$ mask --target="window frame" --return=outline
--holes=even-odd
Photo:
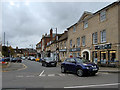
[[[102,22],[106,20],[106,10],[102,11],[100,13],[100,21]]]
[[[73,26],[73,32],[76,32],[76,26]]]
[[[88,20],[86,20],[82,23],[84,23],[84,29],[87,28],[88,28]]]
[[[82,46],[85,46],[85,36],[82,36]],[[84,44],[83,42],[84,39]]]
[[[77,47],[80,47],[80,37],[78,37],[77,40]],[[78,40],[79,40],[79,41],[78,42]]]
[[[92,42],[93,44],[97,44],[98,42],[98,33],[96,32],[92,34]]]
[[[106,41],[106,30],[105,29],[101,31],[100,33],[101,35],[100,34],[101,38],[101,43],[105,43]]]
[[[70,48],[72,48],[72,38],[70,41]]]

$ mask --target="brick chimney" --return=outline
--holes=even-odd
[[[18,50],[18,47],[16,47],[16,50]]]
[[[52,42],[53,36],[53,31],[54,30],[50,29],[50,36]]]

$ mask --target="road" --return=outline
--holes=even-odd
[[[65,74],[61,73],[60,67],[59,65],[56,67],[44,67],[40,64],[42,63],[26,60],[24,60],[23,63],[24,64],[26,65],[26,68],[20,70],[5,72],[2,73],[2,88],[118,88],[118,74],[116,73],[106,73],[98,72],[95,76],[79,77],[74,74],[66,73]]]

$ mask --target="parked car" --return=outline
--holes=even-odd
[[[17,62],[21,63],[22,61],[23,60],[19,57],[15,57],[17,58],[13,58],[12,57],[11,62],[15,62],[13,63]]]
[[[5,62],[10,62],[10,57],[6,57],[4,58],[3,58]]]
[[[53,58],[47,57],[45,57],[42,61],[42,66],[48,67],[46,66],[52,66],[56,67],[57,63],[57,60],[56,62]]]
[[[6,62],[4,60],[1,56],[0,58],[0,63],[3,64]]]
[[[80,58],[68,58],[65,60],[63,60],[65,61],[61,63],[61,72],[64,73],[67,71],[75,73],[79,76],[82,77],[80,76],[91,74],[89,75],[94,75],[98,72],[99,68],[95,63],[92,63],[85,59],[78,57]]]
[[[32,56],[30,58],[31,61],[35,61],[36,58]]]
[[[23,60],[27,59],[25,57],[21,57],[22,61]]]

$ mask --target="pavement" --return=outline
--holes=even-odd
[[[19,70],[25,69],[27,66],[26,66],[22,63],[9,63],[4,67],[2,67],[2,72],[6,72],[10,71]],[[120,73],[120,68],[114,67],[99,67],[99,72],[103,72],[114,73]],[[57,65],[60,66],[60,63]]]
[[[20,63],[11,63],[9,62],[5,67],[5,64],[3,68],[2,66],[2,72],[5,72],[17,70],[21,70],[25,68],[26,66],[24,64]]]

